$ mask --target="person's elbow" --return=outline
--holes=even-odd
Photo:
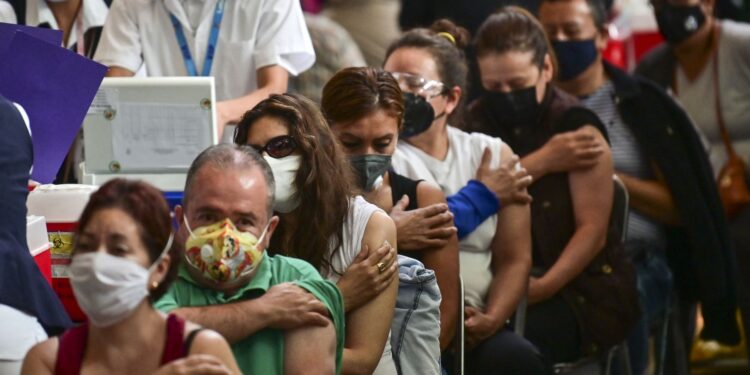
[[[358,360],[351,362],[351,365],[346,367],[342,373],[342,374],[351,375],[369,375],[373,374],[379,363],[381,357],[381,353],[360,353],[362,354]]]
[[[285,374],[297,375],[308,374],[332,374],[336,373],[336,360],[337,338],[336,331],[333,324],[329,324],[324,327],[306,327],[287,332],[286,336],[285,351]]]
[[[591,243],[592,252],[597,254],[603,249],[606,244],[608,235],[608,226],[601,223],[585,223],[581,225],[580,224],[577,230],[581,232],[586,237],[590,239]]]

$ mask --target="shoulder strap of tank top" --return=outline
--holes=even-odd
[[[73,328],[67,331],[60,336],[55,367],[55,375],[76,375],[80,374],[83,359],[85,352],[88,333],[88,325],[81,325],[83,326]]]
[[[186,338],[184,342],[184,349],[186,356],[189,355],[193,342],[196,337],[201,331],[205,330],[205,328],[198,328],[191,331]]]
[[[187,354],[183,341],[185,325],[185,321],[174,314],[170,314],[167,319],[166,339],[161,364],[163,365],[180,358],[184,358]]]

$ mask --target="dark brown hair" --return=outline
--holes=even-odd
[[[115,208],[121,210],[131,217],[137,223],[141,241],[145,245],[151,265],[158,259],[168,242],[173,232],[169,208],[165,199],[160,191],[145,182],[118,178],[110,181],[101,186],[90,198],[79,219],[79,226],[75,236],[80,235],[89,224],[95,213],[101,210]],[[151,291],[149,298],[153,301],[158,300],[168,289],[175,277],[181,257],[180,246],[174,240],[168,252],[171,258],[170,267],[164,279],[157,288]]]
[[[295,182],[301,205],[293,211],[294,219],[281,221],[271,241],[270,251],[302,259],[310,263],[318,270],[338,272],[344,270],[332,270],[330,260],[343,243],[343,226],[349,211],[349,201],[353,194],[353,173],[340,147],[321,112],[312,101],[296,94],[271,95],[244,114],[235,131],[234,141],[238,144],[246,144],[250,128],[262,117],[271,117],[279,119],[287,125],[290,134],[295,140],[302,157],[300,168],[296,175]],[[326,258],[326,254],[332,249],[331,257]]]
[[[437,66],[440,79],[445,85],[446,89],[451,89],[458,86],[465,95],[467,91],[467,81],[468,67],[465,57],[464,50],[468,45],[470,38],[469,32],[465,29],[456,25],[447,19],[441,19],[434,22],[429,29],[421,28],[413,29],[406,32],[389,46],[386,53],[386,61],[396,49],[407,48],[417,48],[427,50],[435,61]],[[456,126],[455,120],[460,120],[462,107],[459,102],[457,110],[452,113],[449,119]]]
[[[397,82],[390,73],[378,68],[358,67],[344,69],[335,74],[325,85],[322,94],[321,107],[330,124],[339,123],[346,123],[358,120],[378,110],[383,110],[391,117],[395,118],[400,129],[402,123],[404,108],[402,93]]]
[[[537,19],[525,9],[513,6],[508,6],[489,16],[478,30],[475,42],[477,57],[480,58],[491,53],[503,54],[509,52],[533,52],[532,62],[541,70],[544,64],[545,55],[549,55],[553,59],[552,50],[545,31]]]
[[[600,0],[585,0],[590,9],[593,22],[595,26],[599,31],[605,29],[606,24],[608,17],[608,13],[606,5]],[[545,3],[554,3],[562,1],[567,1],[569,2],[574,0],[542,0],[540,3],[540,8]]]

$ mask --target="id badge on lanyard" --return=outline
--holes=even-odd
[[[207,49],[201,76],[208,76],[210,75],[218,39],[221,23],[224,13],[224,8],[226,0],[218,0],[214,13]],[[182,26],[174,15],[170,12],[170,18],[175,31],[175,35],[182,54],[187,72],[189,76],[198,76],[196,65],[189,48]]]

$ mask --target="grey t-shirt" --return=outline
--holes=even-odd
[[[745,161],[750,169],[750,24],[727,21],[720,21],[721,29],[718,51],[718,74],[721,108],[726,125],[736,151]],[[677,98],[698,127],[708,139],[711,144],[710,157],[716,175],[727,160],[726,152],[721,137],[716,112],[714,94],[713,60],[711,59],[698,77],[691,83],[678,65],[676,72]]]

